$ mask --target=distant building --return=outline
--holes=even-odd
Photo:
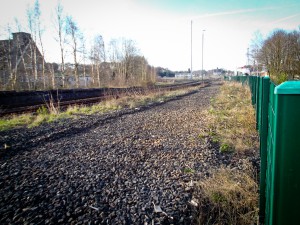
[[[264,65],[258,64],[260,65],[247,65],[240,67],[238,67],[236,71],[236,75],[246,75],[263,76],[268,76],[268,71]]]
[[[171,70],[159,67],[157,67],[156,72],[157,70],[157,75],[161,77],[175,77],[175,73],[172,71]]]
[[[227,74],[231,72],[230,71],[220,68],[217,67],[216,69],[208,70],[207,73],[209,75],[217,76],[226,75],[226,74],[229,75]]]
[[[250,75],[251,73],[251,69],[252,71],[251,66],[247,65],[246,66],[238,67],[236,71],[237,73],[237,75]]]
[[[189,79],[191,76],[192,75],[188,72],[176,72],[175,74],[175,78],[182,79]]]
[[[223,69],[222,69],[216,68],[218,69],[213,69],[213,75],[218,76],[223,75],[221,74],[225,74],[225,70]]]
[[[36,70],[38,71],[42,70],[42,66],[44,59],[38,48],[29,33],[22,32],[12,33],[13,38],[6,40],[0,40],[0,71],[7,71],[11,68],[14,71],[25,71],[25,68],[28,73],[33,73],[35,65],[34,60],[36,56]]]
[[[264,76],[268,76],[269,74],[267,68],[263,65],[255,65],[257,66],[253,66],[253,68],[251,72],[251,75]]]

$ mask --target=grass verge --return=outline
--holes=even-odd
[[[135,108],[154,103],[166,101],[175,97],[187,94],[199,89],[199,87],[191,87],[193,88],[181,89],[183,90],[167,91],[149,92],[143,95],[138,93],[131,95],[124,95],[117,99],[112,99],[105,101],[89,106],[81,106],[77,105],[68,107],[65,111],[59,110],[59,107],[54,108],[52,105],[38,109],[35,114],[30,114],[14,115],[7,117],[0,118],[0,131],[2,131],[22,126],[26,126],[29,128],[33,127],[38,126],[43,123],[51,123],[51,122],[66,118],[75,118],[79,115],[101,114],[125,108]]]
[[[220,89],[220,93],[215,98],[211,100],[211,108],[205,111],[203,115],[207,118],[208,126],[203,129],[199,136],[201,138],[207,137],[211,138],[211,141],[219,144],[219,150],[222,152],[226,152],[241,151],[239,152],[251,151],[258,148],[258,135],[256,129],[255,112],[253,107],[251,104],[251,94],[249,88],[245,87],[238,83],[225,83]]]
[[[257,224],[258,212],[258,193],[257,174],[251,163],[247,160],[243,162],[242,170],[227,168],[223,167],[210,172],[211,176],[198,183],[195,193],[195,197],[198,203],[198,207],[196,219],[196,224],[203,225],[244,225]],[[251,94],[249,89],[241,84],[237,83],[226,83],[220,88],[220,92],[215,98],[211,100],[211,108],[203,112],[207,122],[206,126],[202,130],[198,137],[208,140],[217,146],[222,153],[234,152],[243,157],[245,153],[258,150],[258,135],[256,129],[255,113],[251,101]]]

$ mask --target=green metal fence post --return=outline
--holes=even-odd
[[[255,90],[255,80],[253,76],[251,76],[250,79],[250,83],[251,97],[252,105],[256,104],[255,103],[255,92],[254,94]]]
[[[267,151],[267,161],[266,182],[266,192],[265,219],[265,223],[266,225],[271,224],[270,221],[273,203],[273,197],[271,196],[273,192],[273,171],[272,167],[274,163],[273,162],[274,148],[275,142],[274,138],[275,134],[274,127],[275,129],[274,123],[275,113],[275,97],[274,92],[276,85],[272,82],[270,82],[269,95],[268,119],[268,130]]]
[[[270,82],[270,78],[268,77],[262,77],[261,80],[261,87],[260,85],[261,91],[261,105],[260,130],[260,159],[261,163],[260,170],[260,190],[259,215],[259,219],[260,225],[264,223],[265,214],[266,196],[266,181],[267,159],[267,150],[268,128],[268,114],[269,100]]]
[[[271,182],[267,185],[266,204],[266,225],[299,225],[300,205],[300,146],[300,137],[299,133],[300,123],[300,81],[288,81],[276,87],[274,93],[274,117],[269,123],[273,130],[269,132],[269,136],[268,149],[270,151],[268,154],[268,159],[267,182]]]
[[[256,87],[256,129],[259,130],[260,125],[260,121],[261,105],[261,91],[262,93],[261,86],[261,81],[262,77],[256,77],[256,84],[257,82]]]
[[[262,110],[263,104],[262,106],[263,102],[263,90],[264,92],[263,85],[263,81],[264,77],[259,77],[259,107],[258,122],[258,128],[259,132],[261,132],[262,118],[262,111],[263,109]]]
[[[256,106],[256,92],[257,84],[257,80],[255,76],[253,76],[254,86],[253,85],[254,95],[254,103]]]
[[[253,86],[253,99],[255,108],[256,110],[256,105],[257,97],[256,99],[257,95],[257,77],[254,76],[253,79],[253,83],[254,81]]]

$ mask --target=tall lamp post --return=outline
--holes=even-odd
[[[192,28],[193,22],[191,19],[191,64],[190,75],[190,79],[192,79],[192,70],[193,72],[192,67]]]
[[[202,68],[201,72],[202,78],[202,84],[203,82],[203,55],[204,41],[204,34],[205,30],[202,30]]]

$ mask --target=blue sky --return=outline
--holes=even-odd
[[[202,56],[201,56],[202,30],[206,30],[204,34],[204,69],[220,68],[231,69],[244,65],[247,61],[246,52],[256,31],[260,31],[265,37],[275,28],[290,30],[297,29],[300,24],[300,0],[294,0],[242,0],[229,0],[225,1],[217,0],[206,1],[202,0],[87,0],[83,1],[61,0],[65,13],[72,15],[85,35],[87,39],[91,39],[95,34],[101,34],[107,43],[113,38],[124,37],[135,40],[142,53],[152,65],[166,67],[173,70],[187,70],[190,66],[190,39],[191,20],[193,20],[193,70],[201,69]],[[47,61],[58,61],[59,48],[54,39],[51,15],[57,2],[53,0],[40,0],[43,22],[46,28],[44,39]],[[26,9],[29,5],[33,5],[34,0],[0,0],[6,9],[0,16],[0,32],[9,23],[14,26],[14,17],[19,19],[25,30],[26,24]],[[20,7],[15,8],[16,4]],[[3,32],[1,38],[3,39]]]

